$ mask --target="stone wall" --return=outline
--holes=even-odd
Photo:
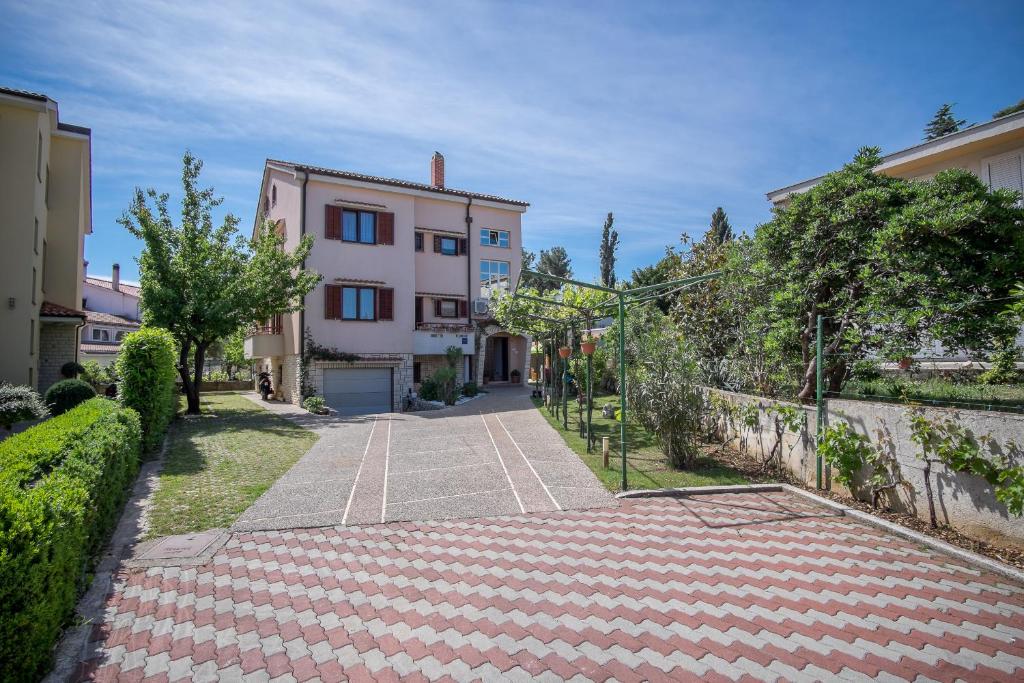
[[[40,324],[39,340],[38,389],[40,393],[44,393],[52,384],[63,379],[60,372],[61,368],[65,363],[76,361],[78,348],[78,327],[72,323],[44,323]]]
[[[712,426],[722,439],[727,439],[735,447],[756,457],[763,457],[776,449],[782,431],[782,459],[793,473],[807,483],[813,483],[816,475],[814,406],[804,406],[717,390],[707,391],[733,404],[757,406],[756,426],[746,426],[738,419],[728,420],[720,415]],[[924,520],[929,517],[919,445],[912,441],[909,419],[910,406],[890,403],[833,399],[826,402],[826,425],[846,420],[857,433],[865,435],[875,447],[885,449],[896,458],[903,478],[910,486],[893,492],[884,502],[893,509],[913,514]],[[981,538],[1000,538],[1024,547],[1024,520],[1010,515],[1005,506],[995,499],[992,487],[982,478],[966,473],[950,471],[941,464],[932,464],[932,489],[939,521]],[[976,439],[987,443],[986,452],[1004,455],[1015,465],[1024,464],[1024,415],[998,412],[927,407],[922,409],[929,421],[952,420],[966,429]],[[776,415],[777,408],[784,405],[794,405],[804,413],[806,427],[798,434],[786,433],[780,429]],[[854,491],[859,498],[869,501],[870,495],[864,484],[870,472],[860,472]],[[842,486],[833,481],[832,488],[842,490]]]
[[[438,370],[447,366],[447,358],[443,355],[417,355],[413,358],[414,363],[420,363],[421,367],[421,380],[429,378]],[[456,384],[461,385],[465,382],[464,378],[465,360],[463,357],[456,365]]]

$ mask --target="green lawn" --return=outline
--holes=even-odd
[[[203,394],[203,413],[198,417],[180,417],[172,426],[168,450],[149,518],[148,537],[185,533],[220,527],[227,527],[303,455],[318,439],[315,434],[263,409],[241,395],[230,393]]]
[[[671,468],[652,435],[639,425],[627,420],[627,472],[629,489],[639,489],[736,484],[748,483],[749,479],[739,471],[720,464],[709,458],[699,458],[691,471],[682,471]],[[586,453],[586,439],[580,438],[575,399],[569,402],[569,430],[565,431],[560,420],[556,420],[538,399],[533,399],[539,411],[562,436],[568,446],[579,455],[607,489],[614,492],[621,491],[621,483],[619,422],[601,417],[601,406],[608,403],[618,404],[618,396],[595,397],[592,424],[597,441],[593,454]],[[603,436],[610,436],[611,459],[609,469],[603,466],[600,441]]]

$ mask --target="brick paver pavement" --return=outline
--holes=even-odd
[[[237,533],[207,566],[155,568],[122,574],[110,598],[104,623],[96,628],[95,654],[81,674],[103,680],[300,680],[575,679],[579,680],[854,679],[1021,680],[1024,675],[1024,588],[830,511],[786,492],[624,500],[622,507],[446,521]]]

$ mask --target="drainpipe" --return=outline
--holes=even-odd
[[[467,201],[465,215],[465,219],[467,234],[467,313],[468,315],[467,324],[472,326],[473,307],[473,294],[472,259],[471,255],[472,249],[472,224],[473,220],[470,212],[473,199],[470,195],[465,195]],[[477,345],[476,335],[474,333],[474,350],[478,352],[474,356],[472,377],[466,378],[466,382],[474,380],[479,371],[478,364],[479,355]]]
[[[309,176],[308,171],[303,171],[303,175],[300,206],[300,240],[306,233],[306,219],[307,187]],[[305,361],[305,312],[306,298],[304,294],[300,314],[300,330],[299,357],[300,365]],[[301,265],[304,271],[307,263],[304,258]],[[302,388],[298,388],[301,396]]]

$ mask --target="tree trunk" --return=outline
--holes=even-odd
[[[198,413],[198,402],[193,413],[191,399],[193,386],[188,367],[188,360],[192,345],[191,340],[186,340],[181,343],[178,366],[177,368],[182,381],[182,386],[185,392],[188,407],[187,412],[191,414]]]
[[[207,344],[201,343],[197,343],[195,347],[193,372],[194,374],[191,386],[186,386],[187,414],[200,414],[200,392],[203,379],[203,369]]]
[[[933,529],[938,527],[934,501],[931,484],[931,460],[926,457],[923,472],[927,500],[928,504],[930,524]]]

